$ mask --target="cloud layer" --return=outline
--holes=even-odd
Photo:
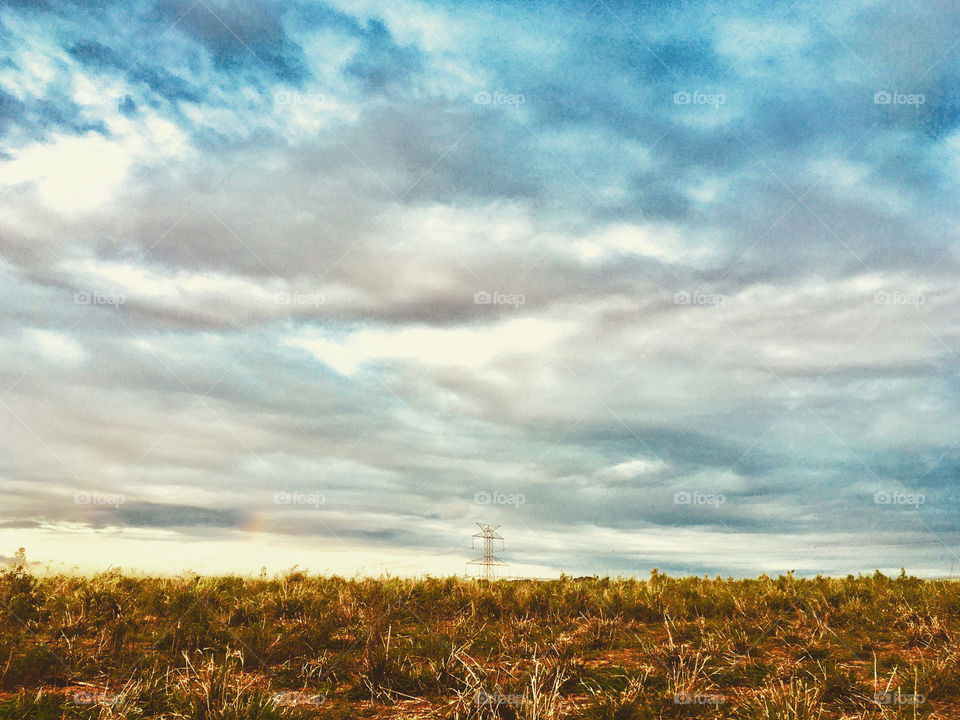
[[[957,184],[960,179],[960,11],[874,2],[680,5],[428,3],[187,2],[75,4],[51,1],[7,4],[0,15],[0,329],[0,537],[12,550],[31,542],[56,562],[177,569],[190,565],[182,550],[202,542],[207,570],[307,564],[318,569],[451,572],[463,567],[475,521],[502,523],[509,561],[529,574],[613,572],[831,573],[897,569],[946,576],[957,561],[958,393]]]

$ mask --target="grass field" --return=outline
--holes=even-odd
[[[804,720],[808,718],[960,718],[960,584],[883,576],[800,579],[791,576],[745,580],[665,577],[655,571],[649,579],[565,578],[553,581],[473,581],[456,578],[358,579],[307,576],[294,571],[277,578],[204,577],[150,578],[111,573],[90,577],[34,576],[16,564],[0,575],[0,717],[37,720],[60,718],[197,718],[205,720],[303,718],[590,718],[610,720],[695,717]]]

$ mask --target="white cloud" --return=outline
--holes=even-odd
[[[701,257],[708,252],[707,246],[695,238],[691,238],[689,231],[668,223],[652,223],[641,225],[626,223],[617,223],[601,229],[571,244],[574,253],[583,261],[602,259],[621,254],[641,255],[668,262],[677,262],[684,259],[688,261]]]
[[[599,470],[595,474],[599,479],[617,481],[624,481],[659,472],[667,467],[666,463],[658,458],[649,459],[641,458],[622,463]]]
[[[743,69],[751,67],[750,62],[763,68],[762,60],[772,58],[794,58],[797,54],[809,41],[809,32],[807,26],[759,19],[736,18],[721,24],[718,35],[717,48],[721,54],[732,55],[745,62]]]
[[[55,135],[51,142],[34,144],[14,153],[13,159],[0,163],[0,184],[10,187],[25,182],[35,183],[42,200],[50,207],[63,212],[75,212],[88,210],[104,203],[114,195],[125,177],[132,160],[120,143],[108,140],[96,133],[91,132],[81,136]]]
[[[288,346],[301,347],[325,364],[344,375],[353,375],[366,363],[386,359],[403,359],[434,366],[452,366],[477,371],[487,368],[501,358],[516,356],[535,357],[572,333],[574,327],[565,321],[521,318],[482,328],[438,328],[420,327],[397,330],[360,330],[340,341],[327,336],[316,336],[311,333],[296,335],[285,341]]]
[[[29,329],[24,332],[29,343],[44,357],[57,363],[75,365],[83,362],[87,358],[87,353],[79,343],[65,334],[52,331],[36,329]]]
[[[244,277],[213,272],[165,271],[126,262],[102,262],[90,259],[74,259],[61,262],[56,268],[68,276],[79,286],[87,289],[122,294],[126,300],[134,299],[172,304],[185,307],[200,307],[206,302],[223,301],[268,305],[273,302],[275,293],[283,286],[276,284],[268,287]]]

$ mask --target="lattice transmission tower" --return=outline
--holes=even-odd
[[[496,567],[508,565],[496,557],[494,553],[494,542],[499,541],[503,549],[503,539],[496,531],[500,526],[486,525],[478,522],[477,524],[481,531],[473,535],[473,547],[476,548],[477,539],[482,539],[484,553],[482,558],[467,562],[471,565],[477,565],[482,566],[482,578],[489,580],[496,579]]]

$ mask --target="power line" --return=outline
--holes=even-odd
[[[473,547],[476,548],[476,542],[478,538],[483,540],[483,558],[470,561],[466,564],[482,566],[482,577],[487,580],[492,580],[496,578],[496,566],[506,566],[507,564],[496,557],[494,553],[494,543],[499,540],[503,549],[503,539],[496,531],[500,526],[486,525],[478,522],[477,524],[481,531],[473,535]]]

